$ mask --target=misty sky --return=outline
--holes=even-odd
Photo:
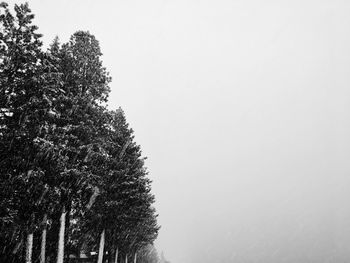
[[[350,1],[344,0],[175,0],[94,0],[30,0],[29,4],[36,17],[36,22],[47,46],[57,34],[64,43],[76,30],[89,30],[100,41],[104,64],[112,75],[110,108],[122,107],[144,153],[152,180],[161,230],[156,245],[172,263],[260,263],[349,262],[350,258],[350,68]]]

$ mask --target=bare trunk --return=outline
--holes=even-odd
[[[57,259],[57,263],[63,263],[64,255],[64,242],[65,224],[65,220],[66,214],[65,207],[63,207],[61,216],[60,221],[59,239],[58,244],[58,250]]]
[[[137,252],[135,252],[134,257],[134,263],[138,262],[137,261]]]
[[[115,254],[115,258],[114,263],[118,263],[118,249],[117,247]]]
[[[103,261],[104,250],[105,236],[105,230],[103,230],[100,236],[99,250],[98,257],[98,263],[102,263]]]
[[[40,261],[40,263],[45,263],[45,260],[46,244],[47,226],[47,214],[44,214],[43,221],[42,231],[41,244]]]
[[[71,202],[66,202],[65,209],[66,209],[65,226],[65,237],[64,242],[65,242],[67,238],[67,234],[70,227],[70,220],[71,206]],[[64,261],[69,261],[69,251],[65,251],[65,257]]]
[[[128,258],[126,253],[125,258],[125,263],[128,263]]]
[[[27,263],[31,263],[32,261],[32,257],[33,241],[33,233],[31,232],[32,233],[28,233],[27,236],[26,251],[26,255],[25,262]]]

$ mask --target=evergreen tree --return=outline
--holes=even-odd
[[[138,251],[137,263],[159,263],[160,261],[159,255],[158,255],[157,251],[154,246],[149,244],[140,248]]]
[[[101,171],[100,183],[100,193],[93,208],[90,213],[90,218],[86,221],[86,225],[85,229],[96,229],[98,233],[106,231],[107,247],[111,261],[118,248],[123,251],[130,250],[136,250],[140,246],[141,242],[146,243],[152,243],[157,235],[159,228],[156,223],[156,219],[155,210],[151,207],[154,201],[154,197],[150,192],[150,185],[151,181],[146,177],[147,172],[144,166],[144,159],[141,154],[140,146],[135,143],[132,129],[128,127],[123,111],[120,108],[118,111],[110,113],[111,118],[109,128],[109,135],[105,134],[106,142],[106,152],[108,157],[105,164],[99,167],[105,168]]]
[[[55,133],[53,135],[53,139],[60,148],[60,153],[65,160],[64,169],[55,176],[56,180],[55,185],[59,185],[60,204],[62,211],[66,211],[65,230],[60,232],[65,234],[70,249],[72,248],[74,241],[70,239],[71,227],[71,218],[74,213],[82,213],[86,201],[95,188],[98,178],[94,171],[96,164],[89,160],[92,155],[103,157],[104,153],[99,145],[99,141],[101,137],[99,133],[104,124],[103,113],[105,110],[103,103],[107,100],[109,89],[108,84],[110,81],[108,74],[102,66],[100,58],[101,54],[98,42],[92,35],[87,32],[80,31],[72,35],[69,42],[61,46],[56,38],[50,49],[51,54],[58,62],[58,70],[62,76],[62,91],[55,101],[56,109],[55,119],[56,119]],[[60,227],[56,224],[51,234],[51,240],[55,239]],[[51,247],[51,255],[54,251],[54,247]]]
[[[0,231],[5,235],[2,240],[13,253],[5,250],[1,256],[8,259],[8,255],[20,253],[24,243],[27,239],[27,261],[31,262],[33,232],[42,219],[44,210],[49,198],[45,196],[48,192],[48,188],[45,182],[45,172],[41,162],[47,162],[48,152],[52,145],[46,139],[50,124],[50,113],[52,109],[52,101],[56,93],[57,76],[45,53],[41,51],[40,34],[36,33],[37,27],[32,24],[33,15],[27,4],[15,5],[15,16],[11,14],[7,4],[3,3],[0,6],[0,22],[2,29],[0,37],[1,41],[0,53],[0,171],[2,176],[0,180],[1,204],[1,229],[11,229],[11,231]]]
[[[61,45],[57,37],[46,53],[42,51],[41,35],[37,33],[37,27],[32,24],[33,16],[27,4],[15,5],[15,15],[11,14],[7,4],[0,3],[0,200],[0,262],[9,262],[30,261],[40,257],[41,262],[63,262],[65,256],[72,252],[77,253],[81,247],[96,249],[102,232],[106,239],[106,248],[111,256],[115,255],[118,248],[125,255],[132,255],[148,244],[152,244],[157,235],[159,228],[157,224],[155,211],[152,206],[154,199],[141,152],[141,147],[134,142],[133,130],[129,128],[122,110],[113,112],[106,109],[110,78],[101,61],[101,53],[98,41],[88,32],[79,31],[72,35],[68,43]]]

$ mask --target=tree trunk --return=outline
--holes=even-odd
[[[115,258],[114,263],[118,263],[118,249],[117,247],[115,254]]]
[[[25,261],[26,263],[30,263],[32,262],[32,258],[33,242],[33,232],[31,232],[27,234],[26,252]]]
[[[65,209],[66,213],[65,220],[65,235],[64,242],[68,241],[67,238],[69,234],[70,224],[70,220],[71,206],[71,202],[66,202]],[[67,257],[63,260],[68,262],[69,258],[70,251],[66,250],[65,251],[65,257]]]
[[[125,263],[128,263],[128,258],[126,253],[125,258]]]
[[[136,263],[137,259],[137,252],[135,252],[134,257],[134,263]]]
[[[105,235],[105,230],[103,230],[100,236],[99,250],[98,257],[98,263],[102,263],[103,261],[104,251]]]
[[[40,259],[40,263],[45,263],[45,259],[46,245],[47,225],[47,214],[44,214],[42,226],[42,231],[41,246]]]
[[[118,263],[118,247],[115,251],[114,258],[114,263]],[[111,263],[113,262],[112,260]]]
[[[63,263],[64,255],[64,242],[65,224],[65,220],[66,214],[65,207],[63,207],[61,216],[60,221],[60,225],[59,236],[57,258],[57,263]]]

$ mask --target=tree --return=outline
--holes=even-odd
[[[158,262],[163,263],[170,263],[165,257],[163,252],[162,252],[160,257],[160,261]]]
[[[103,157],[104,153],[99,145],[99,141],[101,137],[99,133],[104,124],[103,116],[105,109],[103,105],[107,100],[109,89],[108,85],[110,78],[102,64],[100,58],[101,54],[98,42],[89,32],[78,31],[71,37],[69,42],[61,46],[56,39],[50,48],[50,52],[54,58],[58,60],[58,70],[62,76],[62,91],[55,101],[56,109],[55,117],[56,121],[55,133],[53,137],[55,144],[60,145],[60,154],[65,158],[64,168],[56,177],[55,185],[59,185],[60,202],[62,211],[66,211],[65,230],[59,232],[67,234],[65,235],[69,245],[74,242],[69,238],[71,219],[73,213],[83,213],[84,208],[87,197],[93,190],[97,181],[97,177],[94,171],[95,168],[89,160],[91,155],[97,155]],[[58,228],[54,232],[58,232]]]
[[[36,32],[37,27],[32,24],[33,15],[27,4],[15,5],[15,15],[11,14],[6,3],[0,3],[0,174],[0,262],[16,262],[23,261],[24,248],[26,243],[26,262],[31,262],[33,258],[40,255],[41,262],[63,262],[66,251],[76,251],[83,246],[95,249],[101,235],[101,245],[106,236],[106,246],[112,258],[118,248],[125,254],[135,252],[154,241],[159,230],[153,205],[154,199],[141,152],[141,147],[134,142],[133,130],[129,128],[122,110],[108,111],[106,107],[110,78],[101,61],[101,53],[98,41],[88,32],[79,31],[72,35],[68,43],[61,45],[57,37],[46,52],[42,51],[41,35]]]
[[[149,244],[140,248],[138,252],[138,258],[137,263],[159,263],[160,259],[158,254],[157,251],[154,246]]]
[[[0,48],[0,102],[0,170],[2,175],[0,185],[3,203],[1,203],[1,208],[4,212],[1,218],[1,227],[12,231],[0,231],[12,235],[9,247],[13,247],[13,251],[16,255],[26,238],[27,242],[26,261],[31,262],[33,233],[42,217],[44,206],[44,196],[47,192],[47,187],[43,180],[45,173],[41,165],[43,158],[42,152],[50,143],[46,139],[52,105],[52,98],[56,95],[56,91],[53,87],[57,81],[56,76],[52,71],[53,67],[49,62],[45,53],[41,51],[41,35],[36,33],[37,27],[32,24],[33,15],[27,4],[15,5],[15,17],[11,13],[6,3],[0,3],[0,23],[2,27],[0,34],[1,43]],[[13,253],[3,252],[5,259]],[[3,242],[8,242],[6,235]],[[23,238],[25,233],[27,237]]]
[[[135,252],[141,243],[144,244],[152,243],[156,237],[159,229],[156,223],[156,217],[155,210],[151,207],[154,201],[154,197],[150,192],[150,185],[151,181],[146,177],[147,172],[144,166],[144,159],[141,154],[140,146],[135,143],[132,129],[129,128],[123,111],[120,108],[117,112],[109,112],[110,122],[104,134],[105,141],[104,145],[107,157],[104,161],[104,164],[98,166],[100,170],[100,193],[93,207],[90,212],[86,217],[84,231],[96,231],[99,233],[106,233],[107,245],[111,262],[113,259],[114,255],[118,249],[125,253],[128,251]],[[90,237],[94,235],[91,232]]]

